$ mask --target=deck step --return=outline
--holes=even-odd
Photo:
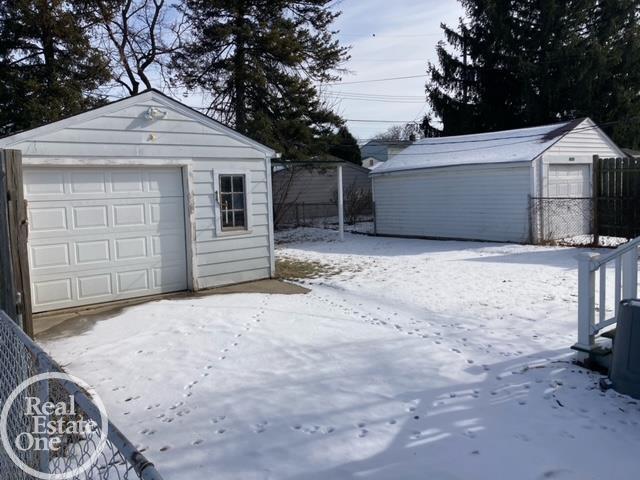
[[[616,332],[616,328],[611,329],[601,334],[600,336],[606,338],[613,340],[611,341],[615,340]]]

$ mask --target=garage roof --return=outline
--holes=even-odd
[[[195,121],[205,125],[265,154],[271,158],[279,156],[273,149],[256,141],[196,110],[174,99],[155,89],[149,89],[134,95],[126,97],[78,114],[28,130],[13,133],[4,137],[0,137],[0,148],[10,148],[17,143],[48,134],[89,121],[93,119],[120,111],[139,103],[153,100]]]
[[[486,133],[422,139],[391,158],[386,162],[378,166],[371,174],[374,175],[397,171],[461,165],[497,163],[507,163],[532,161],[574,129],[586,119],[582,119],[542,126]]]

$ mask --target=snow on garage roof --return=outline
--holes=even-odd
[[[549,125],[511,130],[465,135],[422,139],[416,142],[401,152],[393,156],[374,170],[371,174],[379,174],[397,171],[461,165],[496,163],[507,163],[532,161],[586,119],[582,118],[575,120]]]

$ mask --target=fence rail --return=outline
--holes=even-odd
[[[619,305],[622,300],[635,299],[638,295],[638,265],[640,242],[640,236],[607,254],[583,253],[579,256],[578,285],[578,341],[573,348],[586,354],[594,351],[596,347],[595,338],[598,333],[616,323]],[[613,266],[614,272],[613,289],[609,288],[609,281],[607,277],[607,269]]]
[[[38,398],[41,402],[68,403],[72,397],[77,408],[73,414],[52,413],[50,419],[65,424],[71,421],[84,420],[95,425],[90,434],[73,432],[55,433],[56,441],[61,448],[54,450],[35,452],[31,449],[26,450],[14,449],[18,459],[28,467],[45,474],[60,475],[52,478],[69,478],[62,475],[82,465],[93,456],[98,455],[86,470],[71,477],[75,480],[139,479],[144,480],[162,480],[161,476],[154,467],[113,424],[107,421],[107,434],[103,434],[100,410],[83,387],[66,379],[53,378],[36,382],[20,392],[7,409],[7,438],[16,439],[22,432],[34,432],[33,418],[24,415],[24,404],[30,398]],[[10,319],[4,311],[0,310],[0,405],[4,406],[14,390],[26,380],[43,373],[64,373],[61,368]],[[0,480],[26,480],[34,478],[15,463],[4,448],[0,447]],[[49,441],[52,434],[39,434]],[[100,454],[96,453],[104,441],[104,447]]]

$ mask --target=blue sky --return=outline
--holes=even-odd
[[[424,90],[425,77],[372,83],[350,83],[390,77],[425,75],[427,62],[436,60],[435,48],[438,41],[443,39],[440,22],[455,26],[463,12],[457,0],[344,0],[336,2],[336,8],[343,12],[334,26],[340,31],[339,38],[344,45],[351,45],[351,59],[343,66],[350,71],[342,77],[342,84],[325,87],[325,97],[344,118],[358,120],[392,120],[398,122],[420,118],[425,113]],[[370,123],[349,121],[349,128],[359,139],[365,139],[385,129],[394,123]]]

